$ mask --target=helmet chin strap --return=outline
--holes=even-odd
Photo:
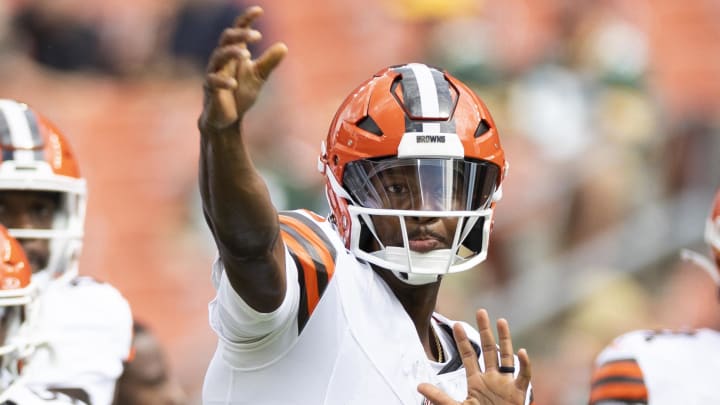
[[[431,284],[436,282],[440,280],[441,275],[431,274],[422,274],[402,272],[396,271],[392,271],[393,274],[397,279],[406,284],[416,286]]]
[[[391,270],[395,277],[406,284],[418,286],[437,282],[440,278],[442,274],[447,273],[451,260],[451,249],[439,249],[424,253],[409,251],[403,248],[397,247],[387,247],[384,249],[372,253],[372,255],[390,263],[399,265],[408,268],[410,271]],[[437,271],[442,268],[445,271]]]

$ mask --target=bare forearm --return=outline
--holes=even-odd
[[[281,305],[285,294],[284,259],[283,245],[279,238],[278,218],[265,183],[253,165],[237,126],[218,133],[201,130],[200,187],[205,217],[214,237],[229,280],[235,291],[251,306],[260,312],[271,312]]]
[[[265,254],[270,250],[278,232],[277,214],[270,198],[266,184],[254,166],[242,139],[238,126],[234,126],[220,133],[201,133],[200,179],[203,207],[213,234],[229,249],[237,256],[252,257]]]

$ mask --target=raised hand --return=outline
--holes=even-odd
[[[454,325],[453,332],[467,375],[468,396],[461,404],[449,396],[439,388],[431,384],[423,383],[418,386],[418,391],[435,405],[523,405],[530,384],[531,370],[529,357],[524,349],[520,349],[518,353],[520,370],[517,379],[514,374],[514,357],[510,331],[507,321],[501,318],[497,321],[500,355],[498,357],[498,346],[495,341],[487,312],[483,309],[477,311],[476,317],[482,344],[482,348],[485,371],[481,371],[477,360],[476,353],[469,341],[463,327],[459,324]]]
[[[272,45],[258,59],[253,59],[246,45],[262,39],[261,33],[251,27],[252,22],[263,13],[262,7],[254,6],[248,8],[237,19],[233,26],[224,30],[217,47],[212,54],[208,63],[205,81],[204,107],[198,124],[202,132],[217,132],[237,124],[244,114],[254,103],[266,79],[287,53],[286,45],[279,42]]]

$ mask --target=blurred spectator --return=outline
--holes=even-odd
[[[720,173],[720,167],[717,157],[720,152],[720,141],[718,124],[698,113],[698,117],[688,117],[675,123],[671,129],[660,158],[665,181],[664,192],[668,195],[674,195],[686,189],[699,188],[710,188],[716,186],[717,173]]]
[[[242,2],[227,0],[182,0],[178,10],[170,40],[170,47],[171,55],[178,59],[187,62],[190,68],[203,72],[206,64],[224,28],[231,25],[235,19],[246,6]],[[248,47],[254,54],[257,44],[252,44]]]
[[[38,0],[27,3],[24,8],[20,9],[14,19],[14,26],[24,43],[25,42],[31,57],[37,62],[48,67],[64,71],[75,70],[92,70],[101,71],[106,67],[102,57],[100,35],[97,28],[73,12],[75,5],[71,2],[57,2],[53,0]]]
[[[187,396],[180,384],[171,374],[166,361],[164,352],[158,341],[143,323],[135,321],[134,326],[133,351],[134,355],[126,365],[123,373],[118,381],[115,405],[186,405],[188,401]]]

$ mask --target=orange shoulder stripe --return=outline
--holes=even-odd
[[[612,361],[602,364],[593,371],[591,381],[590,404],[592,405],[604,401],[618,401],[646,403],[648,396],[647,388],[644,383],[643,372],[635,359],[628,358]]]
[[[614,378],[618,377],[627,378],[642,379],[643,375],[642,371],[636,361],[631,359],[621,360],[609,362],[602,365],[593,371],[591,382],[594,384],[600,380],[608,378]]]
[[[300,211],[301,211],[315,219],[318,222],[326,222],[326,218],[322,217],[319,215],[309,210],[305,209],[301,209]]]
[[[306,238],[320,255],[323,265],[324,265],[328,275],[328,279],[331,278],[334,271],[335,263],[334,258],[321,238],[308,226],[295,218],[288,216],[280,215],[280,221],[296,230],[302,237]]]
[[[300,260],[303,275],[305,282],[305,287],[307,292],[308,304],[308,312],[311,313],[317,305],[319,301],[319,294],[316,270],[314,263],[311,256],[307,250],[303,247],[301,243],[284,230],[280,230],[283,240],[291,251],[297,255]]]
[[[592,405],[604,400],[609,400],[645,403],[648,398],[647,387],[641,382],[633,382],[629,383],[625,382],[615,382],[601,385],[597,387],[593,387],[590,394],[590,404]]]

